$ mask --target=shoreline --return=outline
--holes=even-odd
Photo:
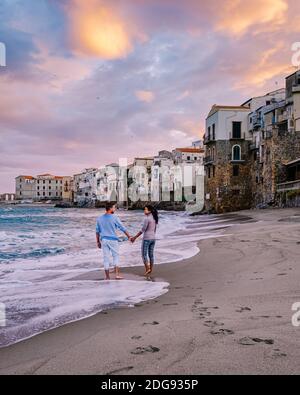
[[[299,259],[299,231],[300,209],[264,210],[249,210],[236,213],[253,217],[257,222],[238,224],[224,230],[223,236],[199,241],[200,253],[186,260],[156,266],[154,281],[164,281],[170,284],[168,292],[157,298],[139,303],[133,308],[117,308],[104,311],[92,316],[40,334],[16,344],[0,349],[0,374],[173,374],[230,373],[245,374],[300,373],[300,368],[297,363],[300,356],[300,330],[291,325],[291,304],[300,300],[297,279],[300,273],[297,263]],[[123,274],[140,276],[143,267],[123,268]]]

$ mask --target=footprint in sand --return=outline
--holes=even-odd
[[[241,313],[247,311],[251,311],[251,308],[247,307],[240,307],[240,308],[236,310],[236,312]]]
[[[140,340],[142,337],[143,336],[135,335],[131,337],[131,339],[136,340]]]
[[[176,306],[179,304],[177,303],[167,303],[163,304],[163,306]]]
[[[282,350],[279,349],[274,349],[272,355],[271,353],[271,357],[276,358],[288,357],[287,356],[287,354],[280,351]]]
[[[160,351],[160,349],[151,345],[144,347],[138,347],[132,351],[131,350],[131,354],[135,355],[139,355],[147,353],[155,353]]]
[[[273,339],[265,339],[257,338],[245,337],[238,340],[238,343],[242,345],[249,346],[255,345],[259,343],[263,343],[269,345],[275,344]]]
[[[234,331],[227,329],[220,329],[216,330],[212,330],[210,333],[213,335],[233,335],[234,333]]]
[[[212,328],[213,328],[217,326],[224,326],[224,323],[216,321],[212,321],[208,320],[209,321],[204,321],[206,322],[202,325]]]
[[[143,323],[143,325],[159,325],[159,322],[155,321],[151,322],[147,323],[148,322]]]

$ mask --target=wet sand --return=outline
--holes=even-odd
[[[142,303],[133,308],[120,308],[106,311],[84,320],[66,325],[4,349],[0,349],[0,374],[300,374],[300,328],[292,325],[292,304],[300,301],[300,209],[245,211],[240,213],[257,221],[247,220],[230,228],[223,229],[225,236],[199,241],[200,253],[192,258],[184,261],[157,266],[152,281],[164,280],[170,283],[169,292],[154,300]],[[143,273],[143,268],[132,268],[125,271],[131,279]],[[101,271],[89,275],[98,280],[104,277]],[[196,218],[201,224],[201,216]]]

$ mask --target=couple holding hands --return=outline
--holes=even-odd
[[[122,231],[132,243],[143,234],[142,251],[142,257],[145,268],[145,276],[149,275],[152,273],[154,261],[154,256],[155,238],[158,221],[158,213],[156,209],[150,205],[145,206],[144,210],[145,218],[141,230],[133,237],[130,236],[127,230],[115,213],[116,209],[116,204],[112,202],[108,202],[106,205],[106,212],[97,218],[96,227],[96,239],[98,248],[102,249],[103,253],[103,258],[106,280],[110,280],[110,261],[112,256],[115,274],[115,278],[119,280],[124,278],[120,275],[119,262],[119,239],[116,232],[118,230]]]

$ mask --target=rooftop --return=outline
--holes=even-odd
[[[27,179],[34,179],[34,177],[32,176],[24,175],[20,175],[17,177],[15,178],[20,178],[21,177]]]
[[[207,118],[211,116],[217,112],[221,110],[230,111],[230,110],[237,111],[245,111],[243,110],[249,111],[249,107],[243,106],[237,106],[219,105],[213,105],[207,117]]]

